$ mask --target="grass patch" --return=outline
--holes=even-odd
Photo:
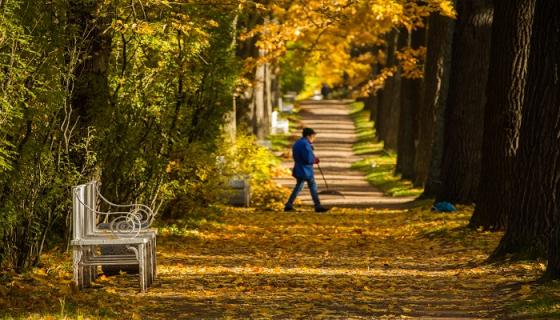
[[[509,318],[520,319],[560,319],[560,281],[555,281],[543,286],[533,287],[525,284],[520,291],[528,295],[522,298],[522,300],[511,305],[509,309]]]
[[[290,148],[292,144],[297,138],[299,135],[298,131],[300,131],[302,126],[301,123],[302,117],[299,113],[299,109],[294,108],[293,112],[289,113],[280,113],[280,118],[289,120],[289,133],[283,134],[272,134],[267,137],[271,142],[271,150],[274,152],[281,152],[286,150]]]
[[[363,172],[371,184],[379,188],[386,194],[390,196],[418,196],[424,191],[420,188],[415,188],[410,181],[403,179],[398,175],[394,175],[397,158],[396,153],[383,149],[383,143],[377,140],[373,121],[370,120],[370,112],[364,109],[364,104],[361,102],[354,102],[352,106],[351,116],[356,126],[357,140],[353,147],[354,153],[363,157],[363,159],[353,163],[352,168]]]
[[[271,150],[275,152],[278,152],[283,151],[288,148],[289,148],[291,144],[290,139],[290,134],[276,134],[274,135],[269,135],[268,139],[271,141]]]

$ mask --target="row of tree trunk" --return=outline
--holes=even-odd
[[[279,75],[278,69],[275,64],[271,62],[265,63],[255,63],[252,69],[248,71],[247,78],[251,81],[251,85],[247,88],[242,96],[236,99],[234,105],[236,109],[230,121],[230,130],[234,131],[239,124],[248,127],[259,140],[263,140],[271,133],[273,108],[280,107],[281,97]],[[237,56],[244,60],[247,59],[252,59],[257,62],[265,57],[267,53],[265,50],[258,48],[257,44],[258,36],[255,36],[237,44]],[[254,14],[246,15],[244,20],[240,21],[239,24],[242,28],[252,29],[258,24],[268,21],[269,17],[264,17],[256,13]]]
[[[395,51],[405,47],[427,47],[423,79],[407,79],[398,73],[386,82],[384,88],[364,101],[373,113],[378,137],[385,142],[385,148],[397,151],[397,173],[424,188],[424,197],[461,204],[477,204],[469,226],[491,230],[505,230],[505,235],[493,256],[501,257],[509,253],[529,253],[533,256],[550,255],[547,276],[560,278],[560,18],[560,0],[456,0],[457,19],[432,14],[428,19],[426,29],[393,31],[386,36],[386,67],[395,65]]]

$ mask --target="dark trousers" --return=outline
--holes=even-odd
[[[288,201],[285,206],[287,208],[292,208],[295,200],[298,195],[304,187],[305,182],[307,182],[315,207],[317,208],[321,206],[319,198],[317,189],[317,185],[314,178],[312,177],[307,179],[301,178],[297,178],[297,181]]]

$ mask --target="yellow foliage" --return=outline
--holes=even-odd
[[[424,69],[424,62],[426,54],[426,48],[422,47],[417,49],[413,49],[409,47],[407,47],[396,52],[396,58],[399,60],[401,68],[401,75],[406,78],[414,79],[418,79],[423,77]]]
[[[376,77],[368,81],[366,85],[361,88],[361,95],[366,96],[370,93],[376,92],[377,90],[382,89],[386,80],[394,75],[397,70],[397,66],[392,67],[384,68],[380,71]]]
[[[285,202],[288,198],[290,194],[289,190],[279,185],[275,182],[271,180],[268,181],[253,183],[252,187],[251,206],[258,208],[262,210],[278,211],[282,210]]]
[[[487,256],[499,242],[500,234],[477,232],[466,227],[473,208],[461,206],[456,213],[432,213],[428,206],[405,210],[335,209],[328,214],[318,215],[311,210],[295,213],[274,212],[250,209],[226,208],[219,221],[200,225],[196,233],[169,233],[158,235],[158,279],[146,294],[138,294],[137,275],[121,275],[99,278],[94,288],[73,292],[65,291],[71,278],[71,254],[52,252],[43,256],[43,266],[23,275],[0,271],[0,319],[184,319],[219,318],[244,319],[305,319],[320,318],[393,319],[415,317],[453,316],[459,318],[493,318],[502,316],[512,302],[535,299],[535,280],[543,271],[538,262],[511,262],[498,265],[484,263]],[[557,285],[541,289],[556,293]],[[532,314],[525,314],[521,319],[536,319]]]
[[[425,27],[425,20],[430,14],[434,13],[452,17],[456,14],[451,0],[408,1],[392,0],[338,0],[334,1],[314,0],[298,1],[272,0],[267,8],[272,18],[241,36],[242,40],[259,35],[257,44],[266,54],[265,58],[258,59],[257,64],[277,59],[290,50],[297,50],[301,53],[297,55],[315,70],[309,77],[315,77],[332,86],[344,83],[354,90],[359,90],[363,93],[381,85],[380,81],[387,78],[388,71],[372,80],[371,66],[382,63],[383,55],[377,48],[383,47],[385,43],[384,36],[392,29],[412,30]],[[419,67],[425,51],[417,50],[413,52],[403,52],[400,61],[406,77],[416,78],[422,76]]]

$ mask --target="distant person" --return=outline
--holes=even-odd
[[[319,160],[314,154],[312,145],[316,136],[316,132],[310,128],[304,128],[302,132],[302,138],[295,142],[292,148],[293,158],[295,163],[292,172],[293,177],[296,178],[296,184],[284,208],[284,212],[294,211],[293,204],[296,198],[303,188],[306,181],[307,182],[315,207],[315,212],[325,212],[329,210],[321,206],[318,194],[317,187],[314,177],[314,170],[313,165],[320,162]]]
[[[323,83],[321,89],[321,93],[323,97],[324,100],[328,99],[331,92],[331,88],[328,85],[328,84]]]

